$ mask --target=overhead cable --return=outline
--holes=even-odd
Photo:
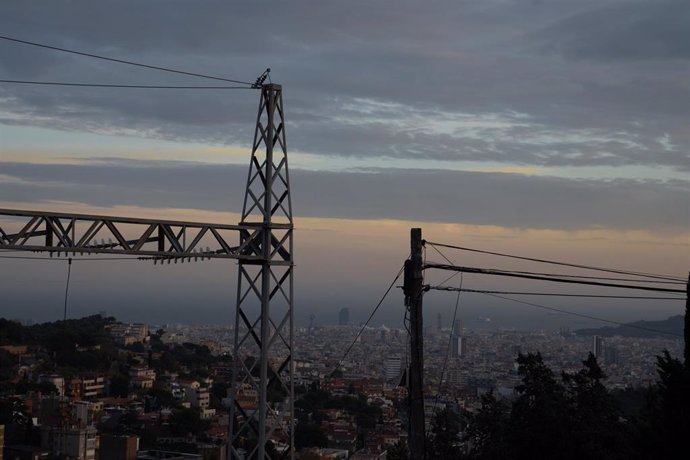
[[[382,297],[376,305],[365,323],[360,329],[354,338],[352,342],[348,347],[335,368],[329,375],[329,377],[333,375],[340,367],[359,338],[377,311],[384,301],[404,270],[404,264],[403,264],[394,279],[388,287]]]
[[[583,265],[544,259],[534,258],[495,252],[476,249],[448,244],[425,241],[425,243],[433,246],[437,246],[466,251],[486,254],[504,257],[516,259],[563,266],[613,273],[620,274],[666,280],[671,281],[680,281],[684,282],[685,280],[679,277],[649,273],[638,272],[615,269]]]
[[[506,300],[525,305],[547,310],[584,318],[604,322],[618,325],[624,327],[673,336],[678,337],[683,337],[683,334],[679,334],[636,325],[607,319],[590,315],[578,313],[553,307],[520,300],[495,294],[485,293],[485,295]]]
[[[425,263],[424,269],[433,268],[443,270],[490,275],[512,277],[572,284],[630,289],[652,291],[656,292],[685,293],[686,290],[656,287],[652,286],[631,285],[603,282],[580,280],[548,276],[541,276],[503,270],[476,268],[434,263]]]
[[[684,301],[687,299],[681,297],[667,297],[645,296],[632,296],[610,295],[577,294],[557,293],[531,292],[507,291],[485,290],[462,288],[454,288],[454,287],[438,285],[439,286],[428,286],[429,290],[447,291],[454,292],[463,292],[487,294],[499,294],[514,295],[537,296],[566,297],[591,298],[631,299],[636,300],[661,300]]]
[[[106,88],[148,89],[165,89],[188,90],[217,90],[240,89],[253,89],[252,87],[240,86],[199,86],[151,85],[136,85],[114,84],[77,83],[69,82],[35,81],[0,79],[0,83],[35,85],[50,86],[87,87]]]
[[[443,381],[446,370],[449,357],[451,351],[452,339],[455,332],[455,324],[457,316],[458,306],[459,308],[460,293],[464,291],[462,287],[463,281],[462,273],[461,272],[460,277],[459,287],[454,289],[458,292],[456,299],[456,302],[449,334],[447,347],[441,371],[437,392],[432,411],[432,420],[435,415],[437,405],[442,388]],[[427,430],[426,436],[428,437],[430,426]],[[459,330],[458,334],[462,332]]]
[[[99,55],[77,51],[35,42],[28,41],[6,36],[0,36],[0,39],[24,44],[53,50],[93,58],[124,64],[146,68],[172,73],[222,81],[252,86],[252,82],[231,79],[175,69],[134,62],[132,61],[107,57]]]

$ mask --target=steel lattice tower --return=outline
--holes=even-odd
[[[263,85],[254,137],[250,165],[240,226],[256,227],[256,232],[240,231],[240,244],[245,246],[245,256],[257,256],[254,260],[239,258],[233,376],[231,391],[232,405],[230,415],[231,424],[229,448],[230,458],[242,458],[241,448],[246,452],[246,458],[272,458],[266,446],[271,439],[288,446],[280,455],[291,459],[294,433],[293,368],[292,361],[293,339],[293,226],[282,94],[282,86],[275,84]],[[258,405],[251,400],[254,395],[258,396]]]

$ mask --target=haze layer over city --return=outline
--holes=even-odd
[[[426,240],[491,251],[686,278],[690,266],[689,161],[690,88],[688,82],[689,4],[681,1],[481,1],[459,2],[294,2],[238,5],[225,2],[48,2],[4,1],[0,7],[0,30],[8,37],[127,60],[250,81],[270,67],[272,80],[283,85],[295,226],[295,314],[297,325],[337,323],[339,309],[349,308],[351,324],[363,323],[409,255],[409,228],[421,227]],[[257,93],[238,90],[183,90],[65,87],[2,83],[0,89],[0,207],[229,223],[239,222],[256,113]],[[236,268],[234,261],[213,261],[157,266],[145,261],[76,261],[71,272],[68,316],[76,318],[104,311],[122,320],[153,323],[230,324],[234,319]],[[59,53],[14,41],[0,40],[0,79],[10,80],[142,85],[200,85],[197,79]],[[0,258],[4,317],[33,321],[62,319],[67,262],[60,262]],[[541,310],[479,294],[462,293],[459,314],[467,329],[571,329],[605,325],[594,320]],[[660,320],[683,312],[682,301],[548,298],[538,303],[612,321]],[[443,249],[443,255],[427,248],[427,260],[479,267],[537,271],[544,268],[529,262]],[[467,274],[462,287],[474,289],[554,291],[554,285]],[[449,328],[456,299],[454,293],[432,292],[425,296],[425,314],[432,325],[440,312]],[[401,327],[404,313],[402,291],[394,289],[370,324]],[[560,293],[611,294],[603,288],[557,286]],[[449,274],[428,272],[425,282],[438,285]],[[447,284],[458,287],[460,276]]]

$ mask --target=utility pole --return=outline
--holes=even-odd
[[[409,400],[410,422],[408,439],[411,459],[416,460],[422,460],[425,456],[425,433],[423,383],[423,317],[422,311],[423,299],[423,281],[422,232],[420,228],[412,228],[411,233],[411,248],[410,259],[405,262],[404,282],[405,304],[410,313],[410,354],[411,358],[409,376]]]

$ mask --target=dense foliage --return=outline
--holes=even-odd
[[[516,388],[517,396],[511,405],[497,399],[490,393],[483,397],[481,410],[471,418],[467,438],[470,448],[468,458],[485,460],[496,459],[626,459],[677,458],[679,452],[688,452],[690,427],[690,373],[685,365],[665,353],[658,358],[659,382],[646,391],[647,400],[641,411],[632,416],[624,417],[612,394],[602,385],[605,376],[593,355],[589,355],[580,371],[573,373],[562,373],[558,379],[544,363],[540,354],[519,355],[517,359],[523,383]]]

